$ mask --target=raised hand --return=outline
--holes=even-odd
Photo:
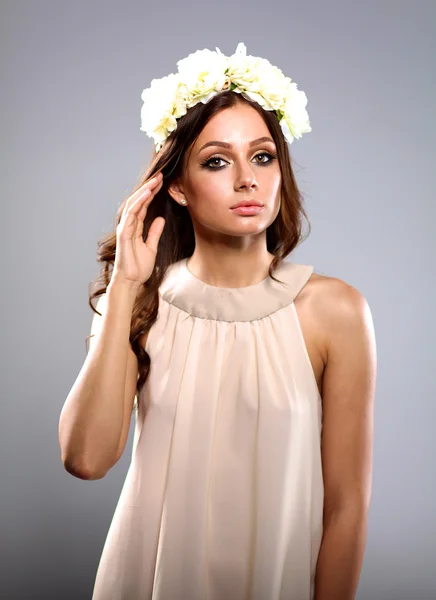
[[[159,240],[165,225],[164,217],[158,217],[152,222],[145,243],[142,238],[144,222],[148,207],[156,194],[162,186],[163,175],[160,171],[156,176],[147,182],[133,194],[127,200],[119,223],[116,230],[116,253],[111,281],[116,281],[139,287],[143,283],[149,279],[153,271],[155,263]]]

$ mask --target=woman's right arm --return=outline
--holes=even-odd
[[[83,479],[101,479],[119,459],[127,441],[136,389],[138,370],[137,358],[131,347],[129,339],[132,314],[138,287],[122,282],[110,282],[105,295],[98,298],[97,307],[102,316],[94,315],[91,334],[90,348],[80,372],[68,395],[61,412],[59,423],[59,440],[64,467],[70,474]]]
[[[119,459],[127,441],[138,376],[138,365],[137,358],[130,345],[131,320],[137,294],[143,283],[149,279],[154,269],[159,240],[165,224],[164,217],[156,217],[151,224],[145,241],[143,240],[144,222],[148,207],[163,183],[163,176],[160,171],[127,199],[116,232],[116,251],[112,276],[103,302],[99,301],[97,307],[102,316],[94,315],[93,328],[95,337],[81,370],[64,404],[59,421],[59,440],[63,463],[67,471],[81,479],[101,479]]]

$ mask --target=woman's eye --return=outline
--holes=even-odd
[[[260,156],[267,157],[269,157],[270,160],[272,157],[269,153],[260,153],[255,156],[255,158],[256,158]],[[261,163],[268,162],[270,161],[268,160],[266,161],[260,161]]]
[[[207,161],[206,162],[205,164],[208,166],[213,166],[213,168],[221,165],[217,165],[215,161],[221,161],[225,160],[219,157],[213,157]],[[214,162],[214,166],[213,164]]]
[[[222,161],[226,162],[220,157],[211,157],[211,158],[203,162],[201,166],[212,170],[215,169],[219,169],[223,166],[216,163]],[[267,152],[261,152],[254,156],[255,160],[259,157],[267,157],[267,160],[255,161],[259,164],[267,164],[277,157]]]

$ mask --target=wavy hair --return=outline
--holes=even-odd
[[[266,230],[267,250],[275,256],[269,267],[269,276],[277,281],[273,274],[282,261],[310,234],[311,226],[303,205],[303,196],[297,187],[288,147],[275,112],[265,110],[259,105],[232,91],[223,91],[204,104],[200,102],[188,110],[186,114],[178,120],[176,129],[170,134],[159,152],[154,151],[149,165],[140,176],[137,185],[117,210],[115,230],[98,240],[97,261],[103,264],[98,277],[92,283],[94,288],[89,294],[88,303],[94,313],[101,315],[91,302],[105,293],[110,282],[116,251],[116,229],[128,198],[158,172],[162,172],[163,184],[149,206],[144,221],[143,238],[145,242],[151,224],[157,216],[165,217],[165,225],[159,241],[155,264],[151,277],[144,283],[136,298],[132,315],[129,341],[138,361],[137,398],[145,384],[150,370],[151,358],[141,343],[141,339],[151,328],[157,319],[159,306],[159,288],[170,265],[192,255],[195,247],[195,235],[190,215],[187,209],[175,202],[168,192],[168,186],[182,174],[187,154],[210,119],[221,110],[235,106],[239,102],[246,102],[255,109],[264,120],[275,143],[281,172],[281,207],[276,219]],[[306,237],[302,236],[303,218],[307,221],[309,229]],[[92,336],[87,336],[86,341]]]

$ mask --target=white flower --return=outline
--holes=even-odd
[[[141,97],[144,103],[141,110],[141,130],[146,132],[150,137],[154,137],[156,142],[161,142],[177,127],[176,119],[186,113],[186,107],[179,102],[179,90],[181,83],[177,74],[172,73],[167,76],[160,79],[153,79],[149,88],[143,90]]]
[[[280,69],[272,65],[264,59],[261,59],[258,68],[259,94],[262,94],[267,99],[273,110],[282,110],[284,105],[287,94],[287,83],[286,78]]]
[[[218,92],[222,90],[226,80],[225,71],[227,67],[227,57],[221,53],[204,49],[191,54],[187,57],[178,61],[178,73],[181,80],[186,86],[189,91],[189,95],[187,108],[190,108],[200,101],[205,103]]]
[[[305,133],[310,132],[311,130],[308,114],[306,109],[307,101],[306,94],[302,91],[297,89],[296,83],[291,83],[291,90],[286,100],[284,107],[284,119],[286,120],[286,124],[292,136],[298,139]]]
[[[267,60],[259,57],[251,56],[246,56],[240,52],[229,57],[229,65],[228,74],[232,82],[245,92],[243,95],[257,102],[266,110],[278,110],[283,108],[284,100],[286,92],[286,79],[281,70],[274,66]]]
[[[259,59],[253,56],[246,56],[241,47],[240,50],[235,52],[233,55],[228,58],[228,67],[227,74],[232,82],[242,89],[247,89],[251,86],[255,92],[255,88],[258,82],[258,78],[257,74]]]
[[[178,119],[199,102],[205,103],[223,90],[230,89],[257,103],[266,110],[275,110],[283,133],[289,143],[311,129],[306,109],[307,97],[290,78],[285,76],[280,69],[274,66],[266,59],[246,54],[246,46],[241,41],[232,55],[227,57],[217,47],[215,52],[207,49],[199,50],[178,61],[178,73],[169,75],[160,79],[153,79],[149,88],[143,90],[141,98],[144,102],[141,112],[141,130],[154,139],[158,151],[170,133],[176,129]]]

